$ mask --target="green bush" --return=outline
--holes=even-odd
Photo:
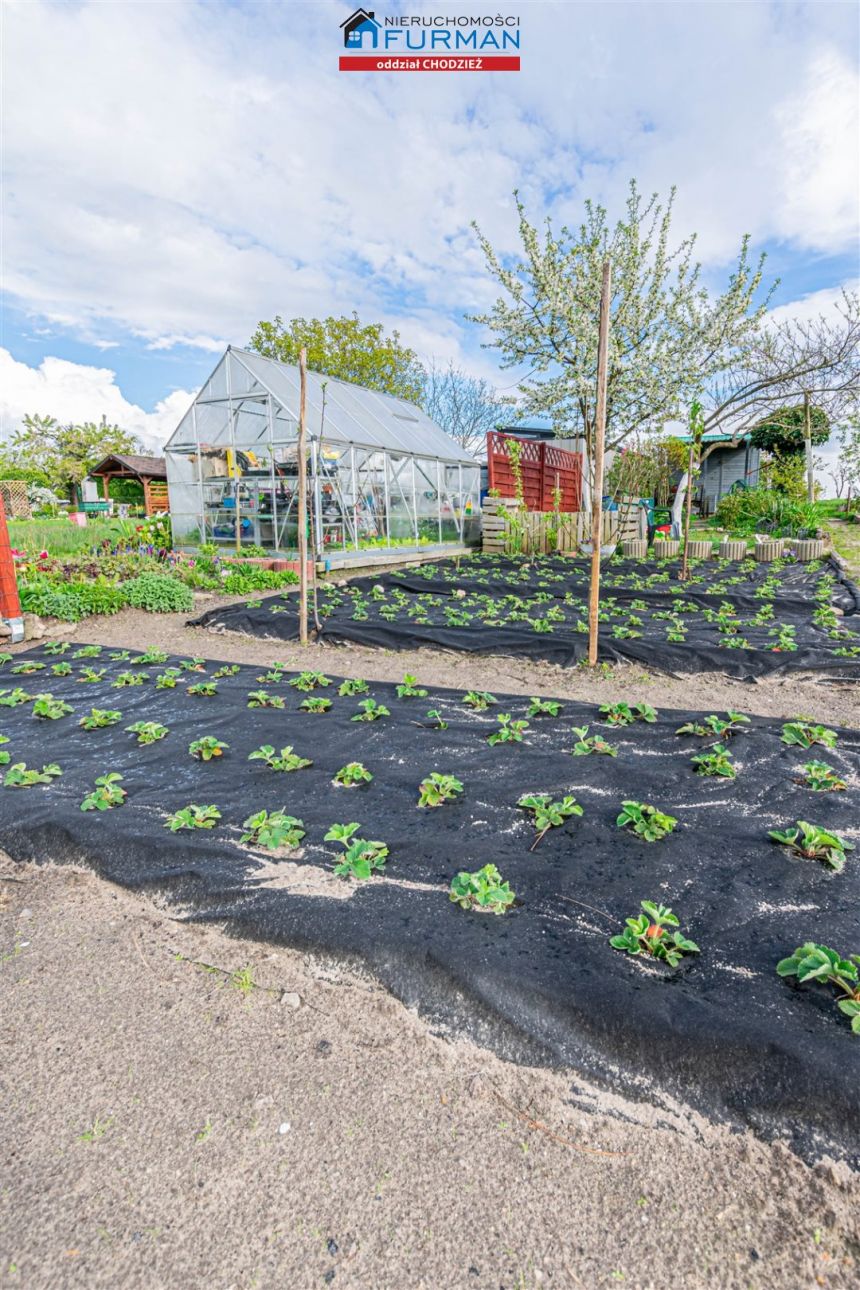
[[[129,605],[151,612],[187,612],[193,608],[193,596],[191,590],[176,578],[166,574],[144,573],[120,585]]]
[[[23,582],[19,588],[22,611],[36,614],[41,617],[52,617],[73,623],[91,615],[117,613],[126,603],[125,591],[121,586],[101,580],[89,582],[59,582],[50,578],[38,578]]]
[[[779,409],[753,427],[750,437],[751,446],[779,454],[803,453],[805,445],[805,407],[801,404]],[[830,424],[826,413],[814,405],[810,410],[810,436],[812,445],[820,445],[827,441],[830,435]]]
[[[756,532],[767,533],[779,537],[807,537],[816,535],[821,521],[820,506],[816,503],[801,502],[774,489],[754,488],[738,490],[723,497],[717,507],[716,518],[718,526],[738,536],[748,536]]]
[[[224,591],[231,594],[242,594],[251,591],[275,589],[299,582],[298,574],[291,570],[277,571],[263,568],[257,564],[238,564],[230,565],[228,577],[222,581]]]

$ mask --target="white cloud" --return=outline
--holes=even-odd
[[[37,369],[15,360],[6,349],[0,348],[0,438],[5,438],[20,424],[25,413],[51,415],[61,422],[97,420],[102,416],[137,435],[148,448],[161,447],[186,411],[193,395],[177,389],[158,402],[151,413],[126,400],[116,382],[116,373],[110,369],[78,364],[54,357],[45,358]]]
[[[746,229],[757,241],[778,237],[802,252],[850,252],[857,220],[856,72],[847,60],[856,32],[852,7],[838,4],[522,4],[523,72],[509,75],[365,76],[337,72],[338,27],[346,5],[243,6],[184,3],[157,5],[11,3],[6,4],[6,288],[23,309],[103,344],[130,332],[160,350],[184,342],[215,351],[224,337],[244,344],[260,317],[350,312],[397,320],[403,333],[439,335],[443,353],[473,345],[464,316],[494,295],[468,223],[473,217],[501,250],[515,250],[516,228],[510,191],[518,185],[534,214],[578,218],[586,193],[618,206],[630,174],[646,188],[679,185],[678,220],[701,233],[700,252],[710,266],[725,264]]]

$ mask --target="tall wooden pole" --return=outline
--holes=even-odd
[[[810,395],[809,391],[804,391],[804,431],[807,479],[807,494],[809,503],[814,503],[815,499],[814,482],[814,472],[811,433],[811,416]]]
[[[299,615],[300,643],[305,647],[308,643],[308,592],[307,559],[308,548],[307,539],[307,469],[306,436],[307,350],[302,346],[299,356],[300,384],[300,398],[297,448],[298,486],[298,551],[300,568],[299,573]]]
[[[604,446],[605,440],[607,377],[611,290],[611,261],[607,258],[603,264],[599,324],[594,453],[592,487],[592,553],[589,601],[589,665],[595,666],[598,658],[598,616],[603,515]]]

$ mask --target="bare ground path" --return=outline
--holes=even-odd
[[[0,1038],[0,1285],[45,1290],[123,1286],[124,1290],[302,1290],[306,1287],[525,1290],[550,1286],[764,1290],[857,1286],[860,1251],[860,1184],[842,1166],[806,1167],[782,1147],[727,1133],[670,1109],[629,1106],[581,1085],[572,1073],[512,1067],[470,1044],[437,1036],[375,984],[340,967],[171,920],[148,901],[73,870],[19,868],[0,860],[0,988],[3,1004]]]

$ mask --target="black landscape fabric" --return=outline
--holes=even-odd
[[[835,748],[798,749],[781,742],[782,724],[754,717],[730,741],[738,778],[704,778],[690,761],[709,741],[675,731],[694,714],[674,711],[612,729],[594,706],[562,701],[559,716],[528,716],[529,699],[500,696],[484,713],[465,706],[461,692],[433,689],[425,696],[402,698],[391,684],[370,683],[370,695],[391,714],[371,722],[353,721],[365,696],[340,695],[338,680],[311,692],[332,702],[323,714],[300,710],[307,695],[289,684],[295,672],[216,665],[148,664],[74,644],[57,654],[42,646],[5,663],[0,676],[0,726],[10,767],[58,763],[63,773],[47,786],[0,788],[0,844],[14,859],[82,863],[126,887],[159,889],[187,918],[218,921],[254,938],[365,962],[403,1001],[421,1006],[437,1024],[463,1026],[511,1058],[568,1063],[602,1084],[633,1096],[676,1097],[719,1119],[787,1138],[808,1157],[825,1149],[860,1164],[860,1046],[830,987],[780,979],[774,965],[807,939],[860,953],[860,855],[852,851],[841,874],[769,840],[767,830],[809,820],[857,842],[860,732],[840,730]],[[609,942],[645,898],[671,906],[700,950],[674,971],[612,949]],[[331,824],[353,822],[391,850],[384,870],[364,883],[332,876],[341,847],[323,839]],[[518,900],[502,917],[465,911],[448,900],[453,875],[496,863]],[[282,808],[302,821],[307,834],[295,852],[275,855],[240,843],[244,820],[262,809]],[[575,796],[585,814],[549,831],[532,851],[536,829],[517,799],[527,792]],[[621,802],[631,798],[657,806],[679,821],[670,836],[650,844],[616,826]],[[454,775],[464,784],[460,799],[436,808],[418,808],[418,784],[431,772]],[[170,833],[165,817],[191,803],[217,806],[222,816],[213,830]],[[128,801],[105,812],[79,809],[98,775],[120,773]],[[845,792],[814,792],[797,782],[813,757],[831,764],[849,786]],[[292,748],[314,764],[292,772],[274,771],[248,755],[263,744]],[[582,726],[608,739],[618,755],[570,755]],[[189,742],[207,734],[229,744],[222,758],[203,764],[188,754]],[[333,775],[351,760],[365,764],[374,780],[361,788],[334,787]],[[502,713],[528,722],[521,742],[488,744]],[[30,695],[49,692],[74,710],[56,720],[38,718]],[[169,733],[145,747],[126,728],[138,721],[162,723]],[[93,707],[122,713],[115,725],[87,731],[78,722]],[[248,708],[249,693],[261,690],[282,700],[284,708]],[[215,695],[189,695],[187,687],[215,678]],[[444,730],[424,714],[435,708],[448,724]],[[165,671],[175,687],[156,688]]]
[[[743,680],[784,670],[825,671],[834,676],[860,678],[860,592],[833,560],[813,563],[695,562],[690,580],[678,582],[679,561],[610,561],[602,573],[599,657],[606,661],[634,660],[671,673],[718,671]],[[588,566],[567,556],[519,558],[476,555],[323,587],[320,593],[321,640],[402,649],[425,645],[467,652],[520,655],[572,666],[587,655]],[[245,603],[211,610],[193,621],[193,625],[288,640],[298,637],[297,597],[291,594],[254,598]]]

